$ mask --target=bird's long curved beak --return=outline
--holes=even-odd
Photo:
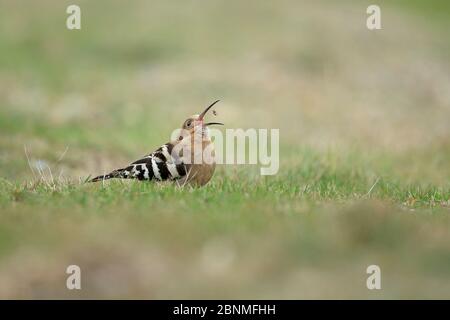
[[[217,100],[210,105],[199,115],[198,120],[202,121],[207,112],[217,103],[221,100]]]
[[[205,123],[204,126],[215,125],[225,125],[223,123],[215,122],[208,122],[210,123]]]

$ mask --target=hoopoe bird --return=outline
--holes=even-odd
[[[177,140],[166,143],[151,153],[123,168],[117,169],[105,175],[100,175],[88,181],[93,182],[102,181],[114,178],[127,179],[135,179],[145,181],[155,180],[160,181],[172,180],[177,182],[182,185],[188,184],[198,186],[202,186],[208,183],[214,174],[215,168],[215,155],[214,146],[210,136],[208,126],[213,125],[223,125],[223,123],[215,122],[204,123],[204,118],[206,114],[219,100],[217,100],[207,107],[203,112],[198,115],[194,115],[185,120],[181,128],[181,132]]]

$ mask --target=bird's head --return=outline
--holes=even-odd
[[[224,125],[223,123],[215,122],[211,122],[205,123],[204,118],[206,114],[216,103],[220,101],[221,100],[217,100],[207,107],[202,113],[194,115],[185,120],[182,126],[182,131],[184,131],[184,134],[188,134],[192,136],[201,133],[203,137],[208,135],[207,127],[211,125]]]

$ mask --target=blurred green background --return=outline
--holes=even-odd
[[[370,31],[366,28],[366,1],[8,1],[0,0],[0,298],[450,298],[450,182],[450,43],[449,39],[450,1],[376,1],[381,8],[382,30]],[[217,99],[221,99],[216,120],[224,122],[227,128],[280,128],[280,171],[276,176],[260,177],[256,166],[220,166],[208,187],[198,189],[130,182],[84,185],[84,178],[125,165],[164,143],[185,118]],[[82,267],[82,291],[70,291],[65,288],[65,268],[72,263]],[[372,263],[382,267],[382,291],[367,291],[365,270]],[[81,6],[82,30],[66,30],[66,7],[72,3]]]

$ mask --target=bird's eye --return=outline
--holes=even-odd
[[[192,123],[192,120],[187,120],[186,125],[186,127],[191,127]]]

